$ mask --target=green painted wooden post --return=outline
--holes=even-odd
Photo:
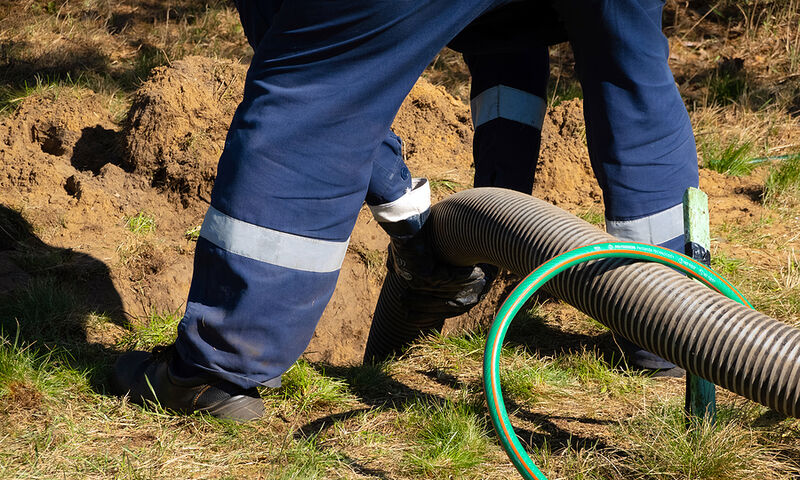
[[[698,188],[688,188],[685,193],[683,199],[684,224],[686,248],[686,254],[696,260],[707,265],[710,263],[710,242],[708,196]],[[685,409],[689,420],[701,420],[706,416],[713,424],[716,420],[716,401],[715,384],[687,372],[686,377],[686,392]]]

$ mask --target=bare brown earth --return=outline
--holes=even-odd
[[[89,90],[72,89],[60,95],[43,94],[26,99],[17,111],[0,122],[0,204],[16,210],[33,225],[35,234],[48,245],[91,256],[107,265],[121,304],[110,301],[115,296],[97,291],[97,311],[116,309],[132,323],[154,311],[172,311],[182,308],[190,285],[194,244],[185,233],[202,223],[227,128],[240,96],[246,68],[235,62],[190,56],[167,67],[158,67],[136,93],[123,123],[115,124],[110,107]],[[418,81],[395,120],[394,130],[405,139],[406,160],[414,174],[434,180],[436,200],[471,184],[471,123],[467,105],[424,80]],[[336,291],[305,354],[310,360],[339,364],[359,362],[383,275],[387,238],[365,209],[361,210]],[[574,212],[602,211],[602,195],[589,166],[580,100],[570,100],[550,109],[545,123],[541,158],[534,195]],[[738,223],[744,218],[756,221],[766,215],[759,198],[763,175],[733,178],[702,170],[701,186],[712,198],[713,224]],[[507,282],[501,282],[479,309],[447,324],[450,331],[490,320]],[[142,211],[156,219],[155,232],[135,236],[126,229],[126,219]],[[0,269],[8,270],[6,278],[24,274],[5,260],[0,250]],[[95,340],[113,347],[114,331]],[[14,288],[14,282],[0,284],[5,291]],[[752,254],[770,256],[769,251]]]

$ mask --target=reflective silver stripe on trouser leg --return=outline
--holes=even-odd
[[[349,241],[331,241],[310,238],[270,229],[236,219],[217,210],[210,206],[200,231],[200,236],[217,246],[227,251],[244,257],[278,266],[302,271],[322,273],[334,272],[340,269],[344,259]]]
[[[381,223],[391,223],[403,221],[415,215],[422,215],[425,211],[429,210],[431,205],[430,194],[430,186],[426,178],[414,178],[412,181],[412,188],[399,198],[391,202],[377,205],[368,205],[375,220]]]
[[[606,220],[606,229],[608,233],[622,240],[632,241],[657,245],[662,244],[684,234],[683,204],[679,204],[672,207],[648,216],[632,220]]]
[[[501,118],[518,122],[541,130],[546,108],[546,101],[540,97],[525,91],[503,85],[497,85],[482,92],[471,100],[470,104],[474,128],[497,118]]]

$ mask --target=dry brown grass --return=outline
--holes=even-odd
[[[224,1],[201,2],[182,0],[167,3],[115,2],[104,0],[88,0],[80,2],[49,2],[41,0],[6,1],[0,7],[0,110],[12,99],[28,95],[35,86],[65,85],[87,87],[112,99],[124,97],[145,79],[152,68],[195,54],[245,61],[252,53],[242,33],[238,15],[232,5]]]
[[[155,408],[144,410],[103,392],[103,379],[112,361],[110,352],[89,346],[71,355],[33,355],[3,339],[0,346],[0,478],[516,478],[516,474],[491,432],[467,448],[477,452],[464,471],[454,471],[451,452],[428,462],[430,441],[450,437],[431,435],[418,420],[453,404],[471,406],[453,418],[471,427],[485,425],[480,379],[481,335],[427,339],[384,369],[334,368],[307,364],[295,371],[285,390],[264,395],[268,416],[250,425],[233,425],[198,416],[180,419]],[[537,461],[552,478],[704,478],[679,469],[677,459],[693,459],[693,446],[727,445],[734,458],[712,478],[795,478],[800,449],[800,424],[721,391],[719,404],[736,418],[715,431],[702,432],[706,443],[692,445],[674,423],[675,402],[681,403],[683,385],[679,380],[654,381],[614,370],[594,352],[610,346],[607,332],[562,305],[547,303],[530,323],[509,333],[510,348],[503,365],[516,371],[541,365],[554,380],[545,389],[521,388],[514,395],[513,422]],[[121,100],[152,67],[194,53],[246,59],[248,52],[235,13],[227,3],[177,0],[170,3],[96,0],[64,3],[28,0],[0,3],[0,80],[5,91],[25,94],[25,82],[45,88],[90,88]],[[797,152],[798,46],[798,0],[682,2],[670,1],[666,16],[677,80],[689,106],[698,137],[724,145],[751,140],[761,156]],[[781,252],[773,264],[751,268],[728,261],[733,279],[769,313],[795,324],[800,316],[800,292],[793,234],[773,235],[766,223],[720,229],[714,235],[727,238],[717,251],[722,261],[744,244]],[[457,53],[444,51],[426,74],[462,99],[467,98],[467,73]],[[568,47],[552,48],[553,77],[551,103],[575,93]],[[147,276],[154,247],[132,233],[118,253],[136,275]],[[53,307],[46,326],[69,315],[71,325],[109,322],[97,313],[87,313]],[[25,305],[9,310],[9,299],[1,298],[0,318],[7,326],[35,318]],[[127,333],[133,341],[169,341],[159,321]],[[385,261],[378,251],[357,251],[369,269]],[[798,225],[784,215],[775,215],[791,231]],[[744,58],[741,68],[722,59]],[[758,472],[736,459],[751,458]],[[670,442],[672,457],[658,447]]]

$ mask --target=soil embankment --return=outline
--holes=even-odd
[[[111,108],[90,91],[75,89],[57,96],[33,96],[23,102],[17,111],[0,122],[0,203],[17,210],[34,226],[37,236],[49,245],[90,255],[106,264],[122,303],[122,314],[132,322],[152,311],[179,310],[185,301],[191,277],[193,244],[191,232],[202,222],[227,128],[240,97],[246,68],[235,62],[191,56],[168,67],[158,67],[135,94],[123,122],[115,122]],[[393,129],[405,140],[405,154],[412,173],[432,179],[435,201],[472,183],[471,126],[468,106],[424,80],[419,81],[398,113]],[[362,209],[333,299],[326,310],[306,355],[312,360],[338,364],[359,362],[383,275],[387,239],[366,209]],[[602,195],[589,166],[580,100],[570,100],[550,109],[546,121],[534,195],[577,213],[602,212]],[[729,215],[761,216],[754,178],[734,179],[703,171],[702,186],[713,196],[717,222]],[[500,282],[485,302],[470,314],[448,323],[450,330],[490,321],[506,282]],[[142,212],[156,222],[152,233],[134,234],[126,227],[127,220]],[[99,295],[97,309],[110,308]]]

